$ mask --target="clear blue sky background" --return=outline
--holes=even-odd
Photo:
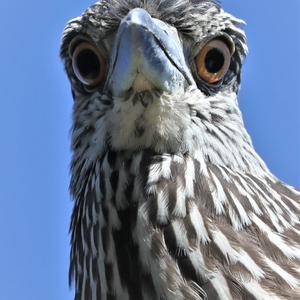
[[[0,34],[1,38],[0,53],[0,87],[1,92],[0,129],[1,133],[0,146],[0,300],[71,300],[74,294],[68,289],[67,278],[69,247],[68,227],[72,205],[68,194],[69,134],[72,101],[68,82],[58,56],[61,33],[67,20],[76,16],[92,2],[88,1],[53,0],[47,1],[29,0],[25,1],[0,1]],[[277,176],[291,184],[300,187],[300,40],[300,0],[280,0],[224,0],[223,4],[231,12],[247,20],[248,25],[246,29],[249,39],[250,53],[244,69],[243,84],[240,101],[246,125],[252,136],[256,148]]]

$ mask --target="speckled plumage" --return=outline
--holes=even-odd
[[[75,202],[71,225],[71,255],[70,280],[75,276],[76,300],[201,300],[300,300],[300,193],[280,181],[271,173],[253,148],[251,140],[244,127],[237,100],[242,63],[247,51],[245,34],[238,26],[243,22],[224,12],[214,1],[188,0],[128,0],[104,0],[87,9],[82,16],[70,21],[64,31],[61,52],[72,87],[74,102],[72,137],[71,192]],[[79,36],[88,37],[100,48],[110,62],[117,29],[125,16],[136,7],[144,8],[151,16],[164,22],[176,29],[184,49],[185,57],[195,81],[178,94],[154,90],[138,92],[132,91],[121,97],[115,97],[105,82],[95,90],[89,92],[74,76],[69,48],[73,40]],[[194,56],[210,36],[228,35],[235,47],[228,72],[219,84],[207,85],[195,72]]]

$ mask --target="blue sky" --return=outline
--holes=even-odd
[[[0,48],[0,77],[1,95],[0,128],[1,132],[0,155],[0,300],[66,300],[74,298],[68,287],[67,280],[69,246],[68,228],[72,204],[68,192],[69,173],[68,168],[70,158],[69,147],[69,130],[71,123],[71,111],[72,103],[69,85],[58,56],[61,33],[67,20],[77,15],[92,2],[88,1],[40,1],[29,0],[25,1],[1,1],[0,6],[1,11],[0,30],[2,41]],[[300,187],[300,39],[300,1],[296,0],[283,1],[273,0],[247,0],[241,1],[223,0],[226,9],[247,21],[246,30],[248,34],[250,53],[245,65],[240,102],[246,125],[252,137],[257,150],[277,176],[288,183]]]

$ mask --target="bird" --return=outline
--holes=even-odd
[[[251,138],[245,128],[238,100],[243,62],[248,52],[246,35],[243,28],[245,22],[225,11],[219,2],[211,0],[101,0],[87,8],[82,15],[68,22],[63,32],[60,53],[71,87],[73,98],[73,120],[71,132],[71,146],[72,150],[70,188],[74,204],[70,227],[70,283],[75,282],[75,300],[300,300],[300,191],[276,178],[254,149]]]

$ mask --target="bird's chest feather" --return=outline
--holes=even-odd
[[[224,300],[257,299],[295,299],[300,279],[299,272],[300,260],[299,196],[296,192],[282,185],[273,178],[259,179],[247,174],[234,173],[225,167],[208,164],[201,157],[195,158],[172,155],[157,155],[147,151],[133,154],[129,156],[119,153],[107,152],[95,167],[86,184],[84,200],[75,206],[73,217],[73,226],[72,265],[75,270],[78,298],[82,300],[114,299],[118,300],[153,299],[199,300],[204,299]],[[278,298],[271,290],[279,280],[283,288],[277,292]]]
[[[86,182],[83,188],[84,200],[76,203],[73,213],[71,228],[73,228],[72,233],[71,272],[75,271],[77,290],[81,292],[77,297],[82,300],[117,299],[144,299],[142,293],[142,284],[148,286],[149,292],[143,289],[143,293],[149,293],[152,298],[156,297],[153,286],[149,285],[149,275],[143,271],[142,263],[140,257],[141,253],[137,240],[138,231],[137,226],[138,208],[145,195],[145,185],[148,175],[149,163],[145,154],[140,153],[130,158],[126,158],[121,154],[117,154],[113,152],[107,152],[93,169],[93,173]]]

